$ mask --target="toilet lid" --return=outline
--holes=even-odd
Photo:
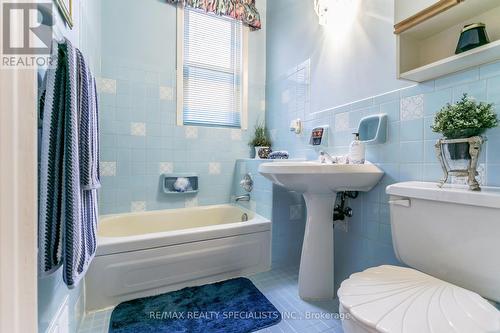
[[[345,311],[362,324],[380,332],[417,333],[448,333],[500,332],[500,312],[487,301],[475,293],[410,268],[391,266],[381,266],[368,269],[363,272],[353,274],[350,278],[342,282],[341,287],[338,292],[339,299]]]

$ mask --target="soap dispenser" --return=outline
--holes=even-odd
[[[352,133],[356,136],[355,137],[354,141],[351,142],[349,152],[349,163],[352,164],[364,164],[365,162],[365,148],[364,144],[359,138],[359,133]]]

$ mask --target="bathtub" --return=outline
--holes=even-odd
[[[271,221],[248,210],[232,205],[211,206],[103,216],[99,220],[97,253],[85,278],[86,300],[86,310],[90,311],[110,307],[124,301],[180,289],[189,286],[194,286],[252,274],[269,270],[271,265]]]

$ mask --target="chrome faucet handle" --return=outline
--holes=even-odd
[[[251,192],[253,189],[254,182],[250,174],[248,173],[247,173],[240,182],[240,186],[247,192]]]
[[[235,197],[235,200],[236,202],[245,201],[249,202],[251,199],[250,193],[249,195],[248,193],[240,196]]]
[[[319,159],[320,163],[324,164],[328,163],[335,164],[336,162],[336,158],[334,158],[329,154],[326,152],[322,150],[318,153],[320,154]]]

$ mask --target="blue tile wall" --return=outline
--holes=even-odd
[[[288,149],[294,158],[315,158],[317,153],[308,143],[308,133],[314,126],[326,124],[330,126],[330,135],[329,146],[325,149],[333,154],[346,154],[352,137],[350,133],[356,130],[360,117],[378,113],[387,113],[389,117],[388,141],[384,144],[367,146],[367,159],[381,167],[385,172],[384,178],[371,192],[361,194],[358,199],[349,201],[349,205],[354,209],[354,216],[349,222],[349,232],[335,231],[335,280],[337,285],[352,273],[378,264],[398,264],[393,251],[387,198],[384,187],[395,182],[412,180],[429,181],[437,181],[443,174],[434,154],[434,143],[439,136],[432,132],[430,128],[435,113],[448,102],[453,102],[459,99],[464,92],[478,100],[497,104],[496,112],[500,114],[500,62],[483,66],[428,82],[320,112],[310,112],[305,115],[305,132],[299,139],[288,131],[286,122],[281,120],[287,116],[289,105],[279,97],[285,89],[280,81],[268,83],[268,105],[280,105],[268,112],[267,120],[274,137],[274,149]],[[495,128],[486,133],[489,140],[484,147],[481,159],[481,177],[484,185],[500,186],[500,154],[497,148],[500,143],[500,128]],[[282,197],[273,201],[287,200]],[[272,221],[277,225],[281,221]]]
[[[251,153],[248,144],[256,120],[265,118],[265,29],[249,33],[249,130],[200,127],[181,127],[176,125],[176,7],[161,1],[153,1],[145,3],[129,0],[111,0],[102,3],[102,15],[109,19],[103,21],[102,46],[102,76],[99,81],[101,138],[101,173],[103,186],[100,195],[100,213],[105,214],[135,211],[176,208],[227,203],[231,199],[233,175],[237,159],[249,157]],[[161,192],[160,177],[161,173],[195,173],[199,175],[199,193],[195,195],[166,195]],[[265,20],[265,8],[260,12]],[[265,0],[258,5],[265,7]]]
[[[248,203],[239,203],[244,207],[252,210],[272,221],[272,262],[273,268],[282,267],[295,267],[299,265],[306,219],[306,214],[305,203],[301,195],[287,190],[281,187],[274,185],[268,180],[258,173],[258,168],[261,163],[270,162],[265,160],[252,160],[246,159],[237,161],[233,190],[236,195],[241,195],[246,193],[239,185],[240,181],[246,173],[250,174],[254,181],[254,188],[251,194],[251,201]]]

